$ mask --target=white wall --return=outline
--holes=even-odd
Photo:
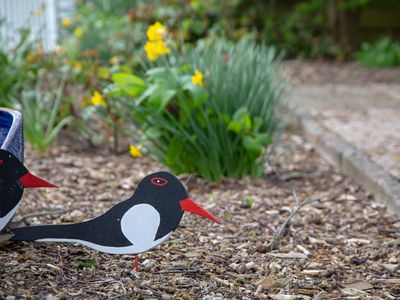
[[[0,40],[4,42],[5,40],[7,48],[12,48],[18,42],[19,36],[19,29],[25,27],[30,29],[32,33],[32,38],[42,40],[44,51],[50,51],[54,50],[57,44],[58,34],[58,27],[61,19],[64,17],[73,15],[74,7],[74,0],[0,0],[0,19],[5,19],[5,23],[0,28]]]

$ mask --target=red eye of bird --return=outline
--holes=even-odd
[[[166,186],[164,185],[168,184],[168,180],[165,179],[160,177],[155,177],[151,179],[151,183],[157,186]]]
[[[5,162],[3,160],[0,160],[0,165],[1,165]]]

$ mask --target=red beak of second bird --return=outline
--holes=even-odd
[[[198,215],[208,219],[219,224],[223,223],[216,217],[207,211],[197,204],[191,199],[187,198],[180,201],[181,209],[184,211],[190,212]]]
[[[28,172],[23,176],[20,179],[19,177],[19,182],[26,188],[31,188],[50,187],[56,187],[56,186]]]

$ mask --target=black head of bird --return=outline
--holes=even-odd
[[[3,183],[7,182],[10,183],[18,182],[22,185],[21,188],[25,187],[26,188],[53,187],[56,186],[34,175],[28,171],[24,165],[20,162],[18,158],[8,151],[0,149],[0,182]],[[8,189],[7,185],[1,184],[0,188]]]
[[[16,156],[6,150],[0,149],[0,226],[0,230],[3,229],[14,214],[20,200],[22,196],[24,187],[26,188],[53,187],[55,186],[42,179],[30,173],[19,160]]]
[[[180,222],[185,211],[195,214],[208,219],[214,222],[221,224],[221,221],[196,203],[190,198],[184,186],[177,177],[167,172],[158,172],[149,175],[142,179],[138,186],[132,199],[137,204],[145,204],[150,205],[156,209],[160,215],[160,223],[156,238],[159,238],[176,229]]]

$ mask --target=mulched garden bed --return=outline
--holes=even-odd
[[[224,180],[219,183],[209,183],[195,176],[182,176],[192,198],[224,221],[222,226],[186,213],[180,226],[168,241],[152,251],[140,255],[140,271],[136,274],[133,255],[111,255],[99,253],[85,247],[70,244],[9,242],[0,244],[0,296],[7,299],[34,298],[110,298],[127,299],[131,298],[180,299],[322,299],[326,297],[340,299],[369,299],[400,299],[400,218],[386,211],[384,206],[347,178],[333,171],[300,136],[286,134],[271,158],[263,179]],[[23,202],[14,221],[28,224],[77,222],[97,216],[118,202],[130,196],[138,181],[148,173],[162,169],[161,165],[147,156],[134,159],[127,154],[113,155],[104,150],[78,149],[82,144],[77,140],[67,139],[43,157],[26,150],[26,165],[38,175],[60,185],[59,189],[26,191]],[[296,206],[296,198],[298,204],[309,199],[321,199],[305,206],[297,213],[273,251],[270,246],[271,240]],[[86,259],[95,259],[94,266],[86,268],[79,267]]]

